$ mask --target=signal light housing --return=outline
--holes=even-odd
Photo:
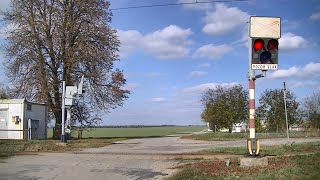
[[[278,44],[278,39],[266,38],[252,38],[252,54],[251,69],[270,70],[277,70],[278,68],[278,48],[279,42]]]

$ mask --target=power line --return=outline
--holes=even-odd
[[[192,5],[193,4],[207,4],[211,3],[228,2],[241,2],[252,1],[250,0],[220,0],[204,1],[200,1],[196,0],[193,2],[187,2],[177,3],[159,4],[146,5],[136,6],[125,7],[113,8],[109,9],[114,11],[117,10],[118,10],[138,9],[143,8],[164,7],[169,6]]]

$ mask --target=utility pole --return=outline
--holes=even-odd
[[[65,81],[63,81],[62,94],[62,123],[61,138],[61,142],[64,143],[66,142],[65,139],[66,141],[65,136],[65,90],[66,88]]]
[[[284,81],[283,84],[284,90],[283,88],[284,96],[284,105],[285,111],[286,123],[287,137],[288,143],[289,141],[289,131],[288,120],[287,113],[286,98],[286,86]]]
[[[84,92],[83,88],[84,80],[84,76],[82,76],[79,84],[77,85],[79,86],[66,86],[65,81],[63,81],[62,100],[62,124],[61,141],[62,143],[66,143],[67,139],[71,139],[71,109],[70,109],[72,105],[75,105],[75,99],[79,99],[80,96],[81,98]],[[67,108],[67,119],[65,122],[65,112]],[[68,136],[65,135],[66,132]],[[67,127],[66,125],[67,123]]]

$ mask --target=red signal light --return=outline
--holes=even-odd
[[[267,47],[269,51],[272,50],[278,49],[278,41],[274,39],[272,39],[268,41],[268,43]]]
[[[259,50],[263,49],[264,45],[264,41],[261,39],[256,39],[254,42],[253,47],[255,51],[259,51]]]

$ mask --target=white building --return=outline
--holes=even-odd
[[[237,123],[233,124],[232,131],[232,133],[238,132],[238,133],[242,132],[246,132],[247,127],[246,123],[242,122],[241,123]],[[229,129],[225,128],[222,128],[218,130],[221,132],[229,132]]]
[[[47,139],[47,126],[48,112],[46,104],[41,104],[29,102],[24,99],[0,99],[0,139],[28,139],[28,137],[32,139]]]
[[[235,123],[233,126],[232,132],[246,132],[246,124],[242,122],[240,123]]]

